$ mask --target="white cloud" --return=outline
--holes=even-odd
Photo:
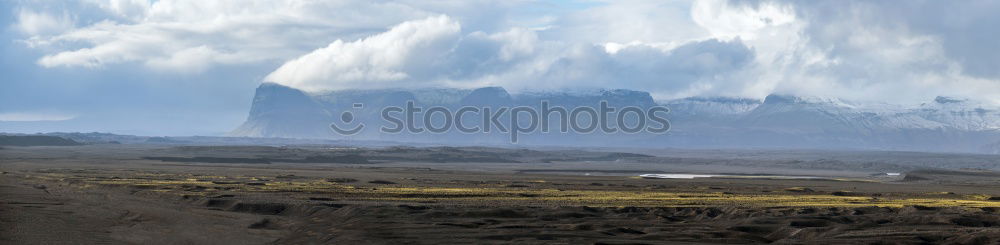
[[[683,43],[678,45],[633,43],[615,46],[613,50],[601,45],[570,43],[563,41],[540,41],[535,31],[517,28],[497,33],[473,32],[462,36],[458,23],[444,16],[405,22],[385,32],[353,41],[338,40],[325,47],[287,62],[267,77],[268,81],[312,91],[358,88],[389,88],[429,86],[473,87],[490,85],[505,87],[512,90],[548,90],[568,88],[628,88],[645,90],[660,94],[669,94],[673,90],[689,90],[692,86],[704,89],[704,83],[727,79],[730,72],[740,70],[754,58],[752,52],[737,39],[724,42],[713,39]]]
[[[334,89],[436,86],[463,87],[504,86],[512,90],[552,90],[583,87],[624,88],[650,91],[660,98],[705,95],[763,97],[773,92],[843,97],[856,100],[924,101],[939,95],[987,98],[1000,96],[1000,69],[996,69],[999,32],[993,31],[1000,5],[995,1],[938,2],[934,1],[882,2],[850,1],[735,1],[713,0],[685,1],[618,1],[559,4],[515,1],[465,1],[455,2],[389,1],[230,0],[216,1],[178,0],[89,0],[104,16],[97,17],[27,6],[20,9],[16,26],[25,36],[24,42],[46,54],[35,62],[44,67],[105,67],[123,63],[138,63],[156,71],[210,73],[217,66],[286,62],[266,76],[268,80],[312,91]],[[550,6],[571,7],[555,11]]]
[[[930,6],[933,1],[915,1],[904,3],[893,3],[854,1],[819,1],[811,2],[761,1],[724,4],[719,12],[730,15],[755,16],[754,12],[793,13],[795,17],[782,24],[773,24],[754,31],[757,38],[746,41],[758,53],[757,69],[748,76],[758,79],[759,89],[752,94],[759,97],[774,92],[809,95],[833,96],[857,100],[874,100],[913,103],[926,101],[939,95],[982,98],[991,98],[1000,95],[1000,82],[996,78],[988,79],[974,77],[962,59],[954,59],[949,52],[948,43],[955,39],[966,39],[969,34],[951,33],[946,35],[918,30],[933,26],[936,21],[920,22],[939,14],[950,6]],[[985,48],[996,43],[982,39],[974,47]],[[957,31],[968,27],[954,26],[946,30]],[[983,13],[967,10],[966,15],[975,16]],[[981,55],[989,58],[992,53],[986,52]]]
[[[695,2],[691,9],[693,22],[705,29],[715,38],[733,38],[738,37],[744,40],[756,40],[764,28],[789,24],[795,21],[794,11],[791,6],[776,4],[761,4],[757,6],[735,5],[723,0],[705,0]]]
[[[708,38],[706,30],[693,24],[691,20],[691,11],[692,1],[681,0],[659,1],[629,0],[607,1],[595,6],[570,13],[553,22],[551,28],[545,31],[545,35],[551,35],[559,38],[587,43],[605,43],[609,42],[622,43],[639,42],[650,43],[683,42]]]
[[[18,10],[17,22],[15,28],[29,36],[34,36],[50,34],[63,32],[71,29],[74,27],[71,19],[68,15],[64,13],[60,15],[34,11],[26,9]]]
[[[140,20],[146,16],[152,7],[151,1],[147,0],[86,0],[90,3],[96,5],[100,8],[118,17],[134,20]]]
[[[439,16],[421,20],[404,22],[383,33],[352,42],[337,40],[327,46],[288,62],[269,75],[265,80],[308,90],[322,90],[380,86],[385,87],[387,82],[398,81],[410,78],[410,73],[429,68],[453,47],[458,39],[461,25],[445,16]]]
[[[143,63],[152,69],[190,72],[205,70],[216,64],[253,63],[288,59],[337,37],[356,37],[405,20],[431,15],[427,12],[403,4],[362,1],[283,1],[257,0],[202,1],[192,0],[132,1],[95,1],[89,2],[105,11],[106,17],[77,28],[64,28],[52,35],[37,36],[24,40],[32,47],[55,51],[39,59],[38,64],[47,67],[98,67],[129,62]],[[26,15],[19,18],[24,26],[41,26],[45,19]]]
[[[147,60],[145,64],[150,67],[168,71],[176,71],[188,73],[195,73],[202,72],[215,64],[237,64],[254,60],[249,57],[243,58],[240,54],[232,53],[224,53],[216,50],[206,45],[195,47],[180,50],[168,57],[158,57]]]

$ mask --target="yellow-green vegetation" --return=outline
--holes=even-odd
[[[93,185],[135,187],[161,193],[184,195],[194,195],[266,192],[273,193],[295,199],[307,199],[311,197],[321,197],[342,200],[369,201],[453,203],[492,205],[496,204],[519,205],[578,205],[611,207],[628,206],[664,207],[669,206],[739,206],[749,207],[834,206],[840,207],[869,206],[898,207],[916,205],[941,207],[946,206],[969,207],[1000,207],[1000,202],[988,200],[988,196],[979,195],[949,196],[916,194],[900,197],[875,197],[860,195],[835,195],[831,193],[817,192],[805,187],[790,187],[783,192],[751,194],[711,192],[705,190],[688,192],[668,192],[645,189],[637,190],[596,190],[592,189],[566,190],[543,188],[514,188],[490,185],[447,187],[430,187],[395,185],[351,185],[329,182],[322,179],[283,179],[279,177],[163,175],[143,175],[137,178],[71,177],[59,174],[51,173],[34,177],[52,180],[82,182],[84,186]],[[535,183],[546,183],[543,181],[531,181]]]
[[[352,189],[352,191],[365,193],[369,199],[407,201],[452,201],[494,203],[526,203],[601,206],[737,206],[760,207],[787,206],[878,206],[899,207],[912,205],[935,206],[951,206],[974,207],[1000,206],[1000,202],[994,202],[972,199],[916,198],[881,198],[850,196],[837,196],[826,194],[792,195],[772,194],[734,194],[712,193],[687,193],[646,191],[604,191],[596,190],[514,189],[492,188],[450,188],[388,187],[374,189]]]

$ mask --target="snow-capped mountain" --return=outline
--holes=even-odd
[[[741,98],[699,97],[657,102],[646,92],[626,90],[605,90],[581,93],[531,93],[511,94],[497,86],[470,90],[454,89],[337,91],[312,95],[295,89],[269,83],[259,86],[247,122],[231,133],[235,136],[313,138],[336,138],[456,144],[509,144],[509,135],[497,132],[471,134],[452,131],[441,133],[384,133],[374,128],[386,125],[381,110],[388,106],[405,107],[410,100],[416,106],[427,107],[438,106],[456,110],[463,106],[499,108],[529,107],[541,111],[540,105],[543,100],[551,106],[571,109],[579,107],[598,108],[602,100],[615,107],[633,106],[640,108],[663,106],[672,110],[664,116],[670,120],[671,132],[664,134],[638,133],[560,133],[558,120],[548,121],[549,133],[533,131],[520,135],[520,144],[543,144],[597,146],[683,147],[702,148],[832,148],[972,152],[991,152],[989,145],[1000,143],[1000,109],[986,104],[942,96],[922,104],[909,106],[880,103],[860,103],[831,98],[801,97],[782,95],[771,95],[762,100]],[[352,136],[334,134],[327,125],[343,122],[345,112],[350,112],[350,125],[363,123],[371,129]],[[464,125],[481,125],[487,118],[472,117],[461,120]],[[441,117],[431,117],[431,125],[442,125]],[[418,117],[412,124],[423,128],[425,122]],[[499,117],[500,122],[512,119],[508,114]],[[518,122],[526,125],[531,123],[519,118]]]

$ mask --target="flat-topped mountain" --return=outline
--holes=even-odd
[[[464,106],[480,108],[502,108],[529,107],[540,111],[543,100],[551,107],[561,107],[570,110],[581,107],[598,108],[603,100],[613,107],[635,107],[645,109],[662,106],[671,110],[662,116],[670,121],[670,132],[662,134],[644,132],[634,133],[594,133],[560,132],[559,113],[550,114],[547,133],[537,130],[523,134],[518,143],[530,145],[617,146],[704,148],[806,148],[986,152],[990,145],[1000,141],[1000,112],[998,108],[957,98],[939,97],[922,104],[906,106],[881,103],[858,103],[832,98],[824,98],[772,95],[762,100],[744,98],[698,97],[656,102],[647,92],[628,90],[605,90],[585,92],[531,92],[512,94],[500,87],[488,87],[476,89],[416,89],[356,90],[309,93],[277,84],[265,83],[258,87],[247,122],[231,132],[231,136],[372,140],[452,144],[510,144],[509,134],[495,131],[489,132],[463,133],[453,129],[443,133],[419,132],[383,133],[378,127],[392,126],[383,119],[382,109],[391,106],[403,108],[408,102],[425,109],[436,106],[448,108],[453,112]],[[358,134],[347,136],[335,133],[328,127],[332,122],[347,127],[364,123],[367,128]],[[465,126],[481,125],[489,119],[470,112],[462,121]],[[590,126],[587,113],[579,113],[578,127]],[[439,113],[430,118],[431,125],[444,126],[443,116]],[[422,114],[417,114],[412,124],[423,128]],[[509,127],[510,113],[497,118]],[[531,123],[521,116],[518,120],[523,127]],[[627,117],[626,125],[634,125],[635,117]],[[349,122],[345,124],[344,112],[350,112]],[[393,116],[404,121],[402,112]],[[610,125],[617,126],[613,116]]]

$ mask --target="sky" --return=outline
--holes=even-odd
[[[247,116],[255,87],[264,82],[278,83],[311,92],[350,89],[501,86],[513,92],[582,89],[630,89],[650,92],[658,100],[703,96],[762,98],[773,93],[916,105],[942,95],[1000,104],[1000,14],[1000,1],[734,1],[712,0],[686,1],[474,1],[159,0],[106,0],[50,1],[0,0],[0,132],[94,131],[146,135],[221,135],[237,127]]]

